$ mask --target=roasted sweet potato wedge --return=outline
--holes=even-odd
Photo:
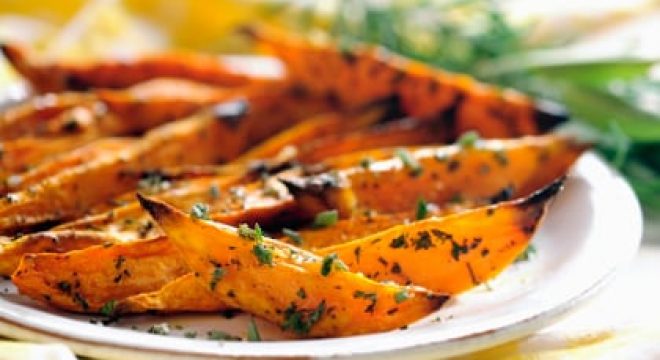
[[[221,86],[240,86],[281,76],[273,72],[260,74],[246,72],[216,56],[178,52],[149,55],[128,60],[102,60],[91,63],[51,62],[39,61],[28,48],[15,44],[4,44],[0,49],[8,60],[19,73],[28,79],[33,86],[41,92],[72,90],[86,90],[92,88],[124,88],[150,79],[164,77],[183,78],[205,83]]]
[[[0,185],[0,194],[22,190],[62,171],[66,169],[84,164],[112,151],[119,151],[135,142],[135,139],[121,138],[107,138],[101,139],[88,146],[83,146],[69,152],[59,153],[54,149],[47,149],[55,142],[60,142],[68,146],[70,143],[76,141],[68,137],[63,138],[58,138],[54,141],[44,141],[44,139],[28,138],[15,141],[12,143],[22,143],[32,149],[39,148],[43,150],[48,150],[48,156],[52,156],[50,160],[33,167],[23,173],[10,175],[4,179]],[[35,147],[30,146],[33,143],[37,143]]]
[[[374,282],[364,277],[333,266],[331,258],[323,259],[311,253],[262,236],[258,231],[252,234],[253,240],[240,236],[236,228],[201,220],[196,220],[164,203],[142,197],[141,202],[180,251],[188,266],[195,272],[197,281],[211,290],[218,299],[230,306],[241,309],[279,324],[285,329],[302,336],[318,337],[325,336],[343,336],[396,329],[429,314],[441,306],[449,298],[444,295],[435,295],[419,288],[409,288]]]
[[[64,230],[60,231],[46,231],[25,235],[6,243],[3,243],[0,248],[0,276],[10,276],[16,269],[23,255],[29,253],[62,253],[74,250],[81,249],[96,245],[116,242],[116,238],[110,234],[101,232],[80,230]]]
[[[21,293],[35,299],[70,311],[96,313],[109,301],[159,289],[169,282],[187,273],[187,267],[175,248],[166,239],[155,239],[136,246],[132,244],[111,244],[107,246],[102,245],[61,254],[28,254],[24,256],[17,270],[12,276],[12,280]]]
[[[320,44],[271,28],[252,28],[247,31],[266,50],[278,56],[287,65],[287,73],[293,82],[312,93],[331,94],[346,106],[353,107],[385,99],[396,99],[402,112],[415,117],[432,119],[440,117],[452,124],[456,135],[471,129],[476,129],[485,137],[500,138],[541,133],[567,119],[564,112],[535,102],[529,98],[512,90],[503,90],[481,83],[465,75],[446,72],[395,55],[382,48],[362,46],[347,50],[334,44]]]
[[[432,218],[394,227],[354,241],[317,250],[320,255],[336,254],[353,271],[364,273],[367,277],[380,281],[390,280],[402,284],[416,284],[435,291],[453,294],[469,289],[494,277],[515,260],[527,247],[545,212],[547,204],[562,188],[563,178],[525,198],[505,202],[444,217]]]
[[[153,129],[143,137],[121,151],[112,151],[90,162],[73,167],[49,177],[27,190],[8,194],[0,204],[0,233],[8,233],[48,221],[58,221],[75,218],[83,214],[96,204],[106,201],[135,187],[139,179],[125,174],[138,173],[167,166],[191,164],[209,164],[231,160],[247,148],[249,144],[259,141],[272,134],[327,106],[324,102],[309,101],[299,107],[287,89],[282,93],[261,94],[249,100],[250,111],[245,114],[249,106],[245,99],[220,104],[191,117]],[[269,113],[268,122],[261,120]]]
[[[309,204],[316,205],[318,212],[322,207],[337,208],[345,207],[346,203],[335,201],[345,201],[347,196],[353,199],[354,207],[350,213],[369,211],[380,213],[394,213],[413,210],[420,198],[441,207],[450,202],[467,201],[478,206],[527,195],[551,182],[555,178],[564,175],[586,147],[569,139],[550,135],[507,140],[484,140],[469,146],[455,145],[436,147],[424,147],[409,151],[403,148],[388,150],[388,154],[394,158],[370,162],[370,154],[383,157],[383,150],[360,153],[366,157],[358,158],[353,154],[346,155],[344,159],[328,160],[329,164],[347,165],[354,161],[362,164],[341,171],[302,178],[283,179],[301,206]],[[342,181],[348,189],[349,195],[336,199],[332,184]]]
[[[76,93],[70,92],[39,95],[29,101],[3,111],[0,115],[0,139],[11,140],[21,137],[45,137],[64,136],[84,131],[95,134],[96,138],[106,136],[119,136],[140,134],[159,125],[188,116],[206,106],[241,96],[248,96],[252,91],[267,92],[278,84],[264,85],[258,88],[246,87],[226,89],[180,79],[155,79],[123,89],[98,89],[90,93]],[[78,114],[83,111],[87,113]]]
[[[228,306],[221,301],[219,297],[215,296],[209,288],[196,279],[196,276],[191,272],[176,279],[168,283],[161,288],[155,291],[136,294],[117,301],[115,311],[116,314],[133,314],[157,312],[162,313],[187,312],[210,312],[228,309]]]
[[[66,111],[76,107],[87,108],[95,102],[95,96],[87,93],[68,92],[59,94],[47,94],[35,97],[5,109],[0,114],[0,140],[6,141],[28,136],[38,137],[67,134],[66,130],[72,127],[68,124],[52,120]],[[103,109],[96,109],[103,113]],[[60,126],[52,125],[53,122]],[[60,125],[68,125],[63,127]]]

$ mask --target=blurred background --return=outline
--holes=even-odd
[[[645,240],[660,243],[660,40],[660,1],[642,0],[555,0],[551,2],[535,0],[484,1],[480,0],[343,0],[257,1],[203,0],[181,1],[149,0],[66,0],[51,2],[16,0],[0,0],[0,41],[19,41],[32,44],[46,58],[64,58],[87,62],[100,57],[119,57],[171,48],[179,48],[215,53],[250,53],[253,49],[234,29],[247,23],[264,22],[298,31],[311,37],[332,38],[344,47],[357,42],[376,43],[409,57],[449,70],[468,73],[484,81],[516,88],[535,96],[562,102],[573,116],[566,129],[598,144],[597,151],[626,176],[642,202],[646,218]],[[20,99],[26,90],[17,82],[18,76],[0,59],[0,97]]]

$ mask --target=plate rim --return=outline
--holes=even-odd
[[[399,358],[403,356],[423,356],[442,352],[442,356],[453,356],[480,350],[523,337],[556,321],[561,317],[577,309],[579,305],[584,304],[602,289],[624,265],[630,262],[640,247],[642,235],[642,213],[639,201],[626,180],[594,153],[589,150],[578,161],[594,162],[612,172],[612,179],[620,185],[619,191],[625,192],[625,200],[634,212],[635,228],[630,237],[626,239],[627,252],[597,278],[592,280],[588,286],[559,303],[520,319],[518,318],[496,328],[490,328],[453,338],[437,340],[398,343],[391,348],[374,352],[338,349],[337,353],[322,356],[341,357],[345,356],[384,358]],[[313,354],[266,354],[259,352],[245,354],[202,351],[192,351],[191,347],[175,350],[159,348],[157,343],[135,345],[122,343],[118,340],[93,338],[69,334],[55,333],[32,324],[24,324],[15,320],[19,315],[8,313],[5,304],[12,306],[22,306],[0,297],[0,334],[6,336],[23,340],[54,341],[63,343],[80,355],[110,358],[121,358],[129,355],[133,358],[150,358],[157,355],[161,358],[208,358],[226,357],[231,358],[272,357],[297,359],[318,356]],[[364,341],[368,337],[392,336],[393,332],[335,339],[303,340],[308,343],[340,341],[350,339]],[[282,346],[290,345],[292,341],[272,343]],[[191,342],[201,340],[177,339]]]

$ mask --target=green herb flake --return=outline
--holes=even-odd
[[[366,170],[369,170],[373,161],[374,160],[368,157],[365,157],[360,160],[359,165]]]
[[[427,217],[428,213],[428,205],[426,201],[422,198],[419,198],[417,202],[416,211],[416,218],[417,220],[421,220]]]
[[[273,259],[273,255],[272,250],[267,248],[263,243],[259,242],[254,245],[253,249],[253,253],[257,258],[260,264],[269,265],[273,266],[272,265]]]
[[[238,230],[238,234],[240,237],[256,241],[257,242],[261,242],[263,239],[263,233],[259,225],[260,224],[255,224],[254,230],[244,223],[239,225]]]
[[[207,338],[210,340],[242,340],[238,337],[236,337],[219,330],[211,330],[207,332]]]
[[[397,304],[399,304],[409,299],[410,297],[409,293],[404,289],[402,289],[394,294],[394,299]]]
[[[315,324],[320,320],[326,309],[325,299],[319,303],[318,307],[313,310],[298,309],[296,304],[292,302],[290,306],[284,311],[284,321],[281,326],[283,330],[290,330],[300,335],[304,335],[308,333]]]
[[[305,291],[304,288],[301,287],[297,292],[297,296],[302,299],[304,299],[308,296],[307,295]]]
[[[337,253],[333,253],[324,257],[322,261],[321,270],[321,276],[328,276],[332,270],[344,271],[348,270],[347,266],[339,259]]]
[[[217,184],[212,184],[209,188],[209,194],[210,198],[215,200],[219,198],[220,196],[220,190]]]
[[[190,338],[188,339],[196,338],[198,334],[196,331],[187,331],[183,334],[185,338]]]
[[[152,334],[163,335],[167,335],[170,333],[170,329],[168,324],[166,323],[163,323],[159,324],[155,324],[150,326],[147,330],[148,333]]]
[[[461,147],[465,149],[469,149],[474,148],[477,142],[479,141],[480,137],[477,131],[472,130],[470,131],[465,132],[458,138],[457,142]]]
[[[323,228],[331,226],[335,224],[338,220],[338,211],[335,209],[329,210],[318,213],[315,217],[314,221],[312,225],[315,228]]]
[[[303,240],[301,236],[297,231],[287,228],[283,228],[282,231],[283,234],[288,237],[292,240],[294,244],[299,245],[303,244]]]
[[[419,162],[405,149],[401,148],[397,148],[395,151],[396,156],[400,159],[405,167],[409,169],[412,176],[420,176],[423,170]]]
[[[195,203],[191,208],[190,215],[192,218],[197,219],[209,220],[209,207],[207,204],[203,203]]]
[[[537,251],[533,244],[529,244],[525,250],[515,259],[515,262],[529,261],[534,254],[536,254]]]
[[[109,317],[113,315],[115,311],[116,305],[116,301],[113,299],[108,301],[99,309],[99,313],[100,313],[105,316]]]
[[[211,276],[211,279],[209,283],[209,288],[210,286],[211,291],[214,291],[218,283],[222,278],[225,275],[226,271],[221,267],[216,265]]]
[[[254,318],[251,318],[247,328],[247,340],[250,341],[261,341],[262,339],[260,335],[259,331],[254,320]]]

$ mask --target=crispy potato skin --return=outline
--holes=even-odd
[[[117,244],[109,246],[100,245],[81,250],[72,251],[64,254],[28,254],[23,257],[19,266],[12,276],[12,280],[21,293],[34,299],[69,311],[91,313],[97,312],[106,302],[145,292],[157,290],[169,282],[187,273],[187,268],[177,251],[167,239],[161,238],[141,243],[139,247],[134,244]]]
[[[435,291],[456,294],[491,279],[513,262],[528,245],[545,211],[547,202],[561,189],[563,180],[559,180],[527,198],[493,205],[439,218],[432,218],[394,227],[354,241],[317,250],[320,255],[337,254],[352,271],[361,272],[370,278],[380,281],[390,280],[402,284],[413,283]]]
[[[28,49],[16,44],[3,44],[0,48],[5,56],[17,71],[29,80],[34,87],[41,92],[72,90],[78,91],[93,88],[124,88],[150,79],[164,77],[185,78],[197,81],[220,86],[240,86],[265,79],[239,72],[223,63],[220,58],[213,56],[188,53],[166,53],[151,55],[123,61],[111,60],[80,64],[72,63],[48,63],[36,61]]]
[[[444,117],[452,124],[452,135],[457,136],[467,130],[476,129],[485,137],[498,138],[538,134],[557,124],[566,120],[565,114],[551,112],[538,108],[530,98],[512,90],[503,90],[481,83],[466,75],[449,73],[395,55],[381,48],[363,46],[347,51],[331,44],[318,44],[272,28],[254,28],[249,31],[265,51],[273,53],[285,62],[291,81],[299,84],[312,93],[332,94],[345,106],[351,108],[381,100],[395,98],[399,101],[401,111],[408,115],[425,119]]]
[[[447,296],[434,296],[421,290],[409,289],[409,299],[397,304],[394,294],[405,289],[394,285],[386,285],[370,281],[363,277],[346,271],[331,271],[325,278],[321,273],[321,259],[315,255],[271,239],[264,239],[263,245],[272,251],[273,260],[272,265],[261,264],[253,252],[254,242],[239,237],[234,228],[193,219],[170,206],[158,201],[141,198],[141,202],[180,250],[182,255],[201,283],[209,287],[220,300],[230,306],[239,308],[282,325],[295,312],[308,321],[315,309],[319,312],[317,321],[310,321],[309,331],[300,331],[297,335],[314,337],[329,336],[342,336],[395,329],[429,314],[447,300]],[[356,291],[375,294],[378,300],[372,306],[369,300],[354,296]],[[214,280],[213,275],[218,266],[223,270],[222,278]],[[299,296],[301,287],[306,296]]]

